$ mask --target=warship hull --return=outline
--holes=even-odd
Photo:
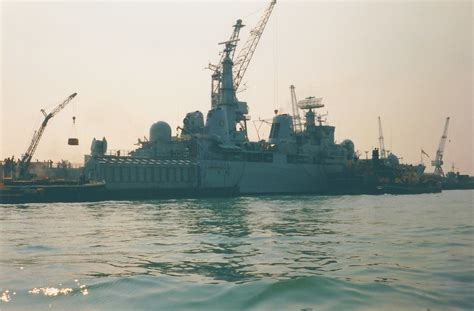
[[[260,194],[325,193],[329,190],[327,180],[328,173],[334,173],[340,171],[341,167],[337,165],[299,164],[277,163],[239,162],[235,163],[210,161],[202,161],[201,172],[202,186],[207,187],[211,186],[216,187],[222,186],[229,187],[235,187],[239,194],[248,195]]]
[[[278,194],[299,193],[327,193],[328,189],[327,176],[341,171],[342,167],[337,165],[303,164],[280,163],[276,161],[270,163],[237,161],[202,160],[196,162],[186,161],[173,161],[175,163],[146,165],[141,158],[141,165],[117,164],[118,160],[111,161],[101,158],[98,165],[88,165],[97,167],[93,175],[96,180],[104,180],[107,191],[114,194],[113,197],[152,197],[161,194],[169,196],[230,195]],[[123,162],[131,162],[124,159]]]

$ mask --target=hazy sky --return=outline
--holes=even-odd
[[[34,131],[42,119],[41,108],[52,109],[73,92],[78,92],[77,98],[64,110],[50,121],[34,159],[69,159],[79,164],[89,151],[92,138],[107,136],[110,149],[134,149],[138,137],[148,136],[149,125],[158,120],[168,121],[174,130],[180,124],[186,112],[200,110],[205,114],[209,108],[210,71],[204,69],[209,62],[217,62],[221,47],[216,44],[229,38],[235,19],[241,18],[248,26],[242,30],[241,39],[245,41],[250,30],[269,2],[109,2],[16,2],[2,1],[1,6],[1,113],[0,157],[18,156],[26,150]],[[451,121],[445,153],[445,171],[450,170],[452,163],[463,172],[474,173],[473,152],[473,5],[470,1],[285,1],[279,0],[245,77],[246,91],[239,93],[239,99],[248,102],[252,119],[270,119],[275,108],[290,113],[290,85],[295,84],[298,98],[310,96],[324,97],[329,124],[336,126],[336,140],[351,138],[361,153],[378,145],[377,115],[382,117],[386,149],[392,150],[406,162],[419,163],[421,146],[434,158],[446,117],[450,115]],[[67,146],[69,136],[79,136],[80,147]],[[72,115],[77,117],[77,135],[72,130]],[[254,127],[249,122],[250,136],[256,138]],[[263,126],[260,135],[268,135],[268,126]]]

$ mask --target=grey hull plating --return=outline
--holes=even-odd
[[[302,193],[322,193],[327,191],[327,174],[331,172],[336,172],[340,170],[340,166],[332,165],[288,164],[272,163],[264,163],[244,162],[236,163],[209,161],[202,161],[202,178],[204,187],[214,186],[215,187],[219,185],[228,187],[235,186],[239,189],[240,194]]]
[[[103,167],[101,176],[104,180],[108,191],[120,193],[131,193],[141,191],[172,193],[211,193],[215,192],[226,193],[252,194],[291,193],[325,193],[328,189],[327,175],[332,173],[340,172],[341,166],[335,165],[264,163],[229,161],[201,160],[194,166],[163,166],[157,165],[149,167],[135,168],[115,166]],[[138,173],[135,181],[131,181],[127,173],[135,174],[135,169]]]

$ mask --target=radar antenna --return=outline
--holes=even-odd
[[[324,104],[322,104],[322,98],[310,97],[305,98],[305,99],[298,101],[298,106],[299,108],[304,110],[307,109],[311,109],[320,108],[324,107]]]
[[[322,126],[322,122],[323,123],[327,121],[327,118],[323,118],[325,119],[322,118],[328,116],[328,113],[325,114],[318,114],[316,117],[317,123],[318,121],[319,126]]]

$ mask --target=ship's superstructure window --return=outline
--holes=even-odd
[[[271,153],[251,153],[251,152],[246,154],[246,160],[249,162],[265,162],[272,163],[273,161],[273,154]]]
[[[287,163],[302,164],[306,164],[313,163],[314,160],[313,157],[311,157],[307,155],[287,155]]]

